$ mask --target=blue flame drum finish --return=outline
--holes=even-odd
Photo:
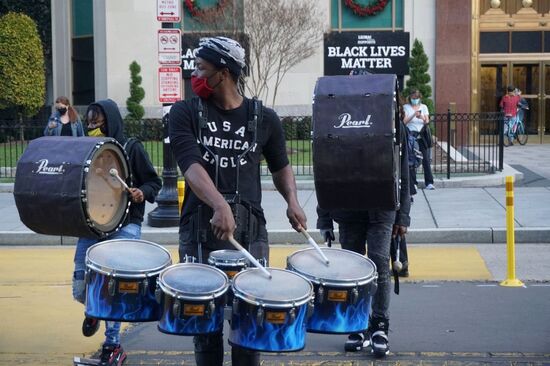
[[[136,322],[156,321],[160,318],[161,310],[155,296],[155,289],[158,276],[162,270],[171,264],[170,253],[163,247],[157,244],[142,240],[119,239],[100,242],[90,247],[86,255],[86,305],[85,312],[86,316],[100,319],[117,321]]]
[[[232,286],[235,296],[233,301],[230,328],[229,343],[247,349],[264,352],[282,352],[299,351],[305,347],[306,321],[311,312],[311,308],[313,300],[313,286],[309,281],[299,274],[282,269],[268,268],[273,278],[269,278],[259,269],[255,268],[241,271],[234,277]]]
[[[159,331],[170,334],[179,335],[197,335],[221,332],[223,330],[224,310],[226,302],[226,293],[229,286],[229,281],[226,274],[220,270],[208,265],[197,263],[179,263],[166,268],[160,275],[157,289],[158,299],[162,307],[162,314],[158,326]]]
[[[318,252],[311,247],[291,254],[287,259],[287,268],[302,275],[313,283],[315,294],[314,311],[307,323],[307,332],[333,334],[362,332],[367,329],[372,297],[376,290],[377,273],[375,264],[369,259],[355,252],[334,248],[322,248],[323,252],[330,262],[327,266]]]

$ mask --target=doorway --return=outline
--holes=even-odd
[[[526,112],[524,122],[528,133],[534,136],[528,141],[540,143],[550,143],[550,62],[540,61],[533,62],[527,61],[508,61],[504,62],[485,62],[481,64],[480,73],[480,112],[491,112],[499,110],[499,103],[509,84],[520,89],[530,109]]]

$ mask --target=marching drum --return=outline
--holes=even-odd
[[[307,332],[322,333],[353,333],[365,331],[368,323],[371,301],[376,289],[377,272],[375,264],[369,259],[355,252],[334,248],[321,248],[329,262],[328,266],[313,247],[295,252],[287,258],[287,269],[299,273],[312,282],[315,290],[314,312],[307,322]]]
[[[124,239],[100,242],[90,247],[86,255],[86,316],[99,319],[133,322],[155,321],[159,319],[161,314],[161,309],[155,297],[155,292],[157,279],[162,270],[171,264],[170,253],[163,247],[157,244],[142,240]]]
[[[218,250],[211,252],[208,259],[208,263],[221,270],[228,276],[230,282],[237,273],[244,269],[248,268],[248,260],[244,254],[237,250],[223,249],[225,250]],[[231,305],[233,300],[233,292],[230,286],[227,293],[227,304]]]
[[[257,351],[268,352],[280,352],[299,351],[305,347],[306,319],[310,315],[313,299],[313,287],[311,283],[299,274],[282,269],[268,268],[273,278],[269,278],[259,269],[255,268],[241,271],[234,277],[232,286],[235,296],[233,300],[229,340],[230,344]]]
[[[225,294],[229,286],[229,281],[226,275],[220,270],[208,265],[197,263],[179,263],[166,268],[159,276],[157,290],[157,298],[162,308],[162,314],[158,326],[159,331],[170,334],[181,335],[197,335],[220,332],[223,330],[224,308],[226,301]]]
[[[128,158],[122,146],[113,138],[64,137],[42,137],[31,141],[18,162],[14,190],[15,201],[22,222],[33,231],[43,234],[83,237],[102,237],[118,229],[123,223],[127,215],[130,201],[120,182],[109,174],[111,169],[116,169],[120,177],[130,185],[128,162]]]

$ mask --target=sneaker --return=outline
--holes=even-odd
[[[348,352],[355,352],[360,351],[364,348],[369,346],[369,338],[363,333],[353,333],[348,336],[348,339],[345,344],[345,351]]]
[[[435,186],[432,184],[428,184],[426,187],[427,190],[435,190]]]
[[[387,319],[381,318],[369,318],[369,328],[367,331],[367,337],[369,338],[369,342],[371,350],[375,357],[380,358],[385,357],[389,352],[389,341],[388,337],[389,323]]]
[[[98,319],[89,317],[85,317],[85,318],[82,325],[82,332],[84,336],[89,337],[93,336],[98,330],[100,326],[100,322]]]
[[[114,345],[107,345],[103,344],[99,365],[104,366],[120,366],[126,361],[127,355],[123,349],[120,344]]]

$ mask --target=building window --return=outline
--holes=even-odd
[[[345,5],[343,0],[331,0],[331,4],[330,9],[331,13],[331,26],[332,30],[340,30],[340,21],[342,30],[356,30],[371,29],[382,30],[403,29],[403,4],[404,0],[389,0],[383,11],[373,16],[361,16],[354,14],[352,10]],[[356,0],[357,3],[364,6],[372,3],[372,0]],[[395,5],[395,12],[392,10]]]
[[[72,50],[73,88],[72,103],[75,105],[87,105],[91,103],[95,100],[94,65],[93,26],[93,0],[72,0]]]

